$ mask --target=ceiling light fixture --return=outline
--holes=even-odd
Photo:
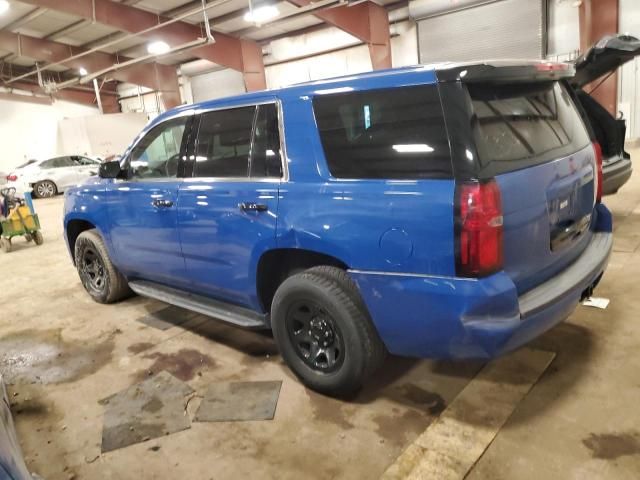
[[[0,14],[2,14],[8,11],[10,7],[9,2],[6,0],[0,0]]]
[[[274,5],[265,4],[259,5],[254,8],[250,2],[250,10],[245,13],[243,17],[245,21],[258,24],[263,23],[272,19],[278,16],[280,12],[279,12],[278,8]]]
[[[85,76],[89,73],[88,72],[84,67],[80,67],[78,71],[78,72],[80,75],[81,76]]]
[[[170,50],[170,46],[166,42],[162,41],[155,41],[148,44],[147,49],[148,53],[152,55],[162,55],[168,53]]]

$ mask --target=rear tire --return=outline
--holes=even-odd
[[[80,279],[85,289],[96,302],[104,304],[114,303],[133,295],[124,276],[115,268],[110,259],[105,244],[95,228],[83,232],[77,237],[75,245],[75,261]]]
[[[38,198],[50,198],[55,196],[58,192],[57,185],[53,182],[48,180],[44,180],[36,183],[33,187],[33,191],[34,195]]]
[[[272,329],[283,359],[301,381],[310,388],[324,394],[341,397],[350,396],[361,388],[363,384],[382,364],[386,355],[386,350],[372,322],[355,284],[345,271],[332,267],[316,267],[291,276],[282,283],[276,292],[272,305]]]
[[[5,253],[10,253],[12,249],[12,247],[11,240],[7,238],[3,237],[1,238],[0,239],[0,245],[2,249]]]
[[[40,231],[36,231],[32,234],[32,238],[35,243],[35,244],[39,246],[43,244],[44,240],[42,233]]]

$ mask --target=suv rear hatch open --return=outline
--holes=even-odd
[[[605,80],[621,66],[640,54],[640,40],[632,36],[626,35],[610,35],[604,37],[575,61],[576,74],[569,82],[576,91],[579,100],[587,116],[595,138],[602,148],[605,176],[603,190],[605,194],[615,193],[620,186],[624,184],[631,174],[631,165],[630,156],[624,149],[626,130],[626,120],[616,118],[590,95],[602,84],[594,82],[601,78]],[[586,86],[592,82],[594,86],[586,91]]]
[[[587,246],[590,238],[596,194],[597,168],[594,149],[587,130],[577,109],[571,89],[563,79],[573,75],[572,67],[565,64],[535,63],[520,66],[479,65],[477,71],[457,69],[457,82],[440,83],[449,130],[454,136],[452,146],[456,179],[460,183],[495,180],[500,190],[503,220],[503,269],[512,279],[519,293],[523,293],[557,274],[578,258]],[[466,97],[463,102],[457,101],[455,94]]]

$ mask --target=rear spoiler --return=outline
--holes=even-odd
[[[537,61],[528,62],[516,61],[495,61],[495,62],[460,64],[443,64],[436,69],[436,75],[439,82],[492,83],[502,83],[552,81],[571,78],[575,75],[575,68],[573,64],[557,62]]]

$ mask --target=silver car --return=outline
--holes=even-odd
[[[7,187],[15,187],[18,192],[22,192],[31,188],[34,196],[41,198],[52,197],[70,187],[81,183],[86,179],[97,174],[100,165],[100,161],[84,156],[62,156],[45,160],[30,160],[17,168],[7,175]]]

